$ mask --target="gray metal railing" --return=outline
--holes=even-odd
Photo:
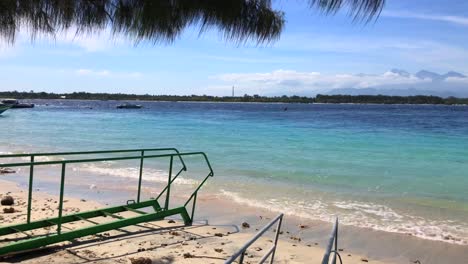
[[[328,244],[322,261],[321,263],[324,264],[330,264],[328,263],[336,264],[336,257],[337,255],[341,264],[342,264],[342,260],[340,255],[338,251],[338,218],[336,218]],[[333,256],[331,262],[330,261],[330,256],[333,252]]]
[[[239,258],[239,264],[242,264],[244,259],[245,254],[248,248],[254,243],[268,230],[276,223],[278,223],[276,228],[274,244],[268,251],[261,259],[258,263],[263,263],[271,256],[270,260],[270,264],[273,263],[276,251],[279,236],[283,217],[283,214],[280,214],[264,227],[251,239],[240,248],[235,254],[225,261],[225,264],[229,264],[234,262],[235,260]]]

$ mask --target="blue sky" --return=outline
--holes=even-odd
[[[230,95],[232,85],[236,87],[236,94],[258,94],[267,95],[313,93],[335,88],[397,87],[406,88],[422,84],[418,78],[397,76],[388,72],[391,68],[399,68],[414,73],[422,69],[443,73],[453,70],[464,74],[468,73],[468,1],[456,0],[441,1],[437,0],[389,0],[381,16],[376,23],[365,24],[353,22],[345,10],[334,16],[325,16],[315,10],[308,9],[305,1],[283,1],[274,1],[274,6],[285,11],[287,23],[280,40],[269,45],[257,46],[254,42],[239,46],[225,41],[215,29],[200,36],[195,28],[188,29],[174,44],[153,46],[145,42],[135,46],[132,42],[120,37],[111,38],[105,31],[98,35],[75,37],[71,34],[61,34],[54,39],[41,37],[32,44],[27,33],[21,31],[14,46],[0,42],[0,90],[67,92],[77,91],[164,94],[197,94]],[[468,84],[465,80],[450,80],[458,84],[457,89],[461,89]]]

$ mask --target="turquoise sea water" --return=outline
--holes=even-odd
[[[106,101],[48,101],[38,100],[34,109],[9,110],[0,116],[0,151],[7,153],[42,151],[65,151],[159,147],[176,147],[183,151],[205,151],[213,164],[216,177],[211,181],[209,189],[219,195],[219,199],[230,199],[238,203],[279,211],[305,218],[329,221],[336,215],[340,215],[341,223],[391,232],[408,233],[424,238],[466,245],[468,238],[468,106],[345,105],[249,104],[142,102],[145,108],[138,110],[119,110],[114,108],[120,102]],[[112,164],[98,165],[86,169],[109,176],[126,177],[126,172],[134,172],[138,166],[129,163],[124,166]],[[165,178],[167,167],[153,172]],[[156,167],[156,163],[147,165]]]

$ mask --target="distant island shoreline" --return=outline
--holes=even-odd
[[[13,98],[21,100],[42,99],[85,100],[106,101],[110,100],[121,101],[149,101],[172,102],[208,102],[231,103],[294,103],[317,104],[367,104],[422,105],[468,105],[468,98],[462,98],[450,97],[444,98],[436,96],[419,95],[411,96],[368,95],[325,95],[319,94],[314,97],[298,96],[295,95],[291,96],[274,96],[270,97],[257,95],[229,96],[191,95],[151,95],[147,94],[141,95],[133,94],[89,93],[85,92],[63,93],[29,92],[8,91],[4,92],[0,92],[0,98]]]

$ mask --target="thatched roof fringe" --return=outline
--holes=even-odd
[[[13,44],[18,30],[26,28],[30,30],[33,38],[37,34],[54,34],[72,28],[76,28],[78,34],[84,34],[110,28],[114,34],[124,35],[138,42],[144,40],[154,43],[163,42],[172,42],[181,34],[186,27],[199,24],[201,32],[211,28],[217,28],[229,41],[242,42],[248,40],[253,40],[259,43],[269,42],[278,39],[285,23],[284,13],[273,9],[271,0],[0,0],[0,37]],[[385,0],[309,0],[311,6],[319,8],[327,13],[331,13],[345,6],[349,6],[352,13],[357,17],[370,18],[379,14]]]

